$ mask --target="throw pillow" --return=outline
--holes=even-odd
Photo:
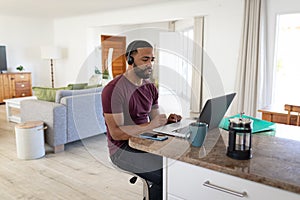
[[[56,95],[56,91],[59,90],[69,90],[72,88],[70,87],[65,87],[55,88],[39,87],[32,87],[33,91],[34,91],[34,95],[36,96],[38,100],[42,100],[46,101],[55,102]]]
[[[87,83],[77,83],[73,84],[68,84],[67,88],[68,87],[71,87],[71,90],[78,90],[83,89],[89,84]]]

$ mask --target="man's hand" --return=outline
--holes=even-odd
[[[181,121],[182,117],[180,115],[174,114],[170,114],[167,121],[167,124],[174,123]]]
[[[153,120],[151,120],[150,124],[153,128],[157,128],[157,127],[165,125],[167,123],[167,119],[165,114],[160,114],[156,116],[155,116]]]

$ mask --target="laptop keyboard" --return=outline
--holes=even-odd
[[[187,134],[189,131],[189,127],[187,126],[188,127],[184,127],[176,129],[171,132],[174,132],[178,133]]]
[[[153,129],[154,132],[156,132],[169,135],[178,137],[183,138],[184,138],[188,137],[189,131],[189,124],[193,122],[195,122],[195,120],[186,118],[188,119],[184,119],[179,122],[170,124]]]

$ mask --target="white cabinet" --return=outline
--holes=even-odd
[[[166,199],[171,200],[184,200],[182,198],[171,195],[173,194],[168,194],[168,198]]]
[[[279,200],[285,199],[290,200],[300,200],[300,195],[295,193],[290,192],[262,184],[233,176],[215,171],[171,159],[164,158],[165,168],[164,185],[165,183],[166,195],[168,200],[178,200],[182,199],[189,200],[208,199],[219,200],[237,200],[239,199],[256,200],[266,199]],[[222,191],[205,186],[203,184],[208,181],[216,187],[219,187],[225,191]],[[235,192],[239,194],[247,193],[243,198],[227,193],[229,191]]]

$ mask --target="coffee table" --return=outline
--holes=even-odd
[[[18,98],[6,99],[4,101],[6,104],[6,111],[7,121],[9,121],[19,123],[21,122],[21,118],[18,116],[12,114],[12,112],[11,108],[21,109],[20,108],[20,102],[24,100],[34,99],[38,99],[37,98],[36,96],[30,96],[26,97],[22,97]]]

